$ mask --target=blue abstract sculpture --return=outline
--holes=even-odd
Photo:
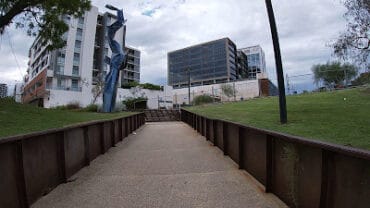
[[[105,62],[110,65],[110,72],[106,75],[105,80],[103,96],[103,112],[112,112],[115,107],[116,96],[117,90],[117,86],[119,75],[119,71],[120,67],[126,58],[126,55],[123,50],[121,45],[116,41],[114,39],[116,32],[122,27],[125,22],[123,14],[123,10],[118,9],[110,5],[106,5],[106,8],[117,11],[117,20],[112,24],[108,28],[108,40],[110,48],[112,52],[111,58],[105,56]]]

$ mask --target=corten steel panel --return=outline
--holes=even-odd
[[[49,134],[42,136],[36,137],[23,140],[23,152],[24,170],[26,186],[27,195],[29,203],[33,204],[32,203],[45,194],[49,192],[59,184],[61,180],[58,164],[60,164],[60,161],[58,161],[58,147],[57,145],[60,138],[59,134]]]
[[[129,134],[129,125],[128,121],[129,123],[128,118],[126,118],[124,119],[124,123],[125,129],[124,127],[125,131],[124,129],[125,133],[126,134],[124,134],[126,138]]]
[[[113,120],[114,128],[114,144],[118,143],[120,140],[120,129],[119,122],[120,121],[116,120],[114,122]]]
[[[358,159],[353,157],[344,156],[339,154],[335,154],[331,163],[329,163],[328,174],[329,177],[327,206],[330,207],[370,207],[370,162],[362,159]]]
[[[131,117],[129,117],[127,118],[128,124],[128,130],[129,128],[128,134],[131,134],[132,132],[132,121]]]
[[[0,207],[21,207],[21,200],[18,194],[17,185],[17,163],[16,156],[15,143],[11,144],[1,144],[0,147],[0,203]]]
[[[209,139],[214,145],[214,129],[213,122],[214,124],[213,120],[209,120],[209,127],[208,125],[209,129],[208,131],[209,133]]]
[[[132,116],[133,122],[133,131],[137,130],[136,129],[136,115],[134,115]]]
[[[197,128],[197,118],[195,114],[192,114],[192,122],[193,122],[192,126],[195,131]]]
[[[209,140],[210,138],[210,131],[209,133],[210,129],[210,124],[211,120],[207,118],[205,118],[206,129],[205,134],[206,140]]]
[[[203,123],[202,128],[202,135],[205,136],[206,136],[207,126],[207,119],[203,117],[202,120],[202,125]]]
[[[132,133],[135,129],[135,127],[134,116],[130,116],[130,120],[131,130]]]
[[[126,120],[124,119],[120,119],[122,120],[121,127],[122,125],[121,131],[122,129],[122,138],[123,140],[126,136],[126,122],[125,124]]]
[[[243,139],[242,143],[243,147],[242,146],[243,151],[242,152],[243,162],[242,167],[253,176],[261,183],[266,186],[266,135],[253,130],[243,128],[242,131]]]
[[[319,207],[320,203],[321,181],[321,149],[299,145],[284,141],[278,138],[274,138],[274,164],[272,186],[273,193],[286,203],[289,207]]]
[[[217,129],[215,130],[217,130],[216,142],[217,148],[218,146],[221,150],[225,150],[222,148],[224,148],[223,137],[223,122],[221,121],[217,121],[217,126],[216,124]]]
[[[83,128],[75,128],[77,129],[70,130],[65,132],[65,139],[64,143],[65,155],[66,173],[66,177],[68,178],[74,174],[83,167],[84,167],[85,161],[85,146],[84,139]]]
[[[88,127],[89,146],[90,154],[90,161],[94,160],[95,158],[101,154],[101,125],[99,124],[97,125],[93,125]]]
[[[227,152],[231,159],[237,163],[238,165],[239,163],[239,127],[236,125],[229,123],[227,123],[228,127],[227,128],[227,140],[228,138],[227,147]]]
[[[312,207],[319,207],[320,205],[321,178],[321,161],[322,163],[321,148],[314,148],[306,146],[301,145],[297,145],[298,151],[298,161],[296,170],[298,191],[297,198],[297,203],[299,207],[307,208]]]
[[[274,165],[273,174],[273,180],[272,192],[276,195],[290,207],[297,207],[298,203],[297,192],[298,194],[297,181],[297,176],[296,178],[298,152],[297,147],[293,144],[283,141],[279,139],[275,139],[274,146],[274,162],[273,160]]]
[[[111,129],[112,129],[112,125],[111,122],[104,122],[104,149],[106,153],[112,146],[112,141],[113,133]]]

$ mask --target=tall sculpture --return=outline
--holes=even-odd
[[[117,11],[117,19],[114,23],[107,27],[108,31],[108,40],[110,48],[112,52],[111,58],[105,56],[105,63],[110,64],[110,72],[106,75],[105,80],[103,95],[103,112],[111,112],[114,110],[116,98],[118,78],[119,78],[119,71],[122,64],[126,60],[126,55],[123,50],[121,45],[114,39],[116,32],[122,27],[125,22],[122,8],[121,10],[111,5],[106,5],[106,8]]]

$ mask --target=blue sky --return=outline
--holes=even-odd
[[[275,66],[272,43],[264,1],[258,0],[239,1],[235,0],[127,0],[108,0],[104,2],[93,0],[93,5],[98,6],[100,11],[106,11],[104,4],[108,3],[123,8],[127,21],[127,44],[141,50],[141,81],[159,84],[165,84],[167,71],[167,52],[204,42],[225,37],[229,37],[240,48],[260,44],[266,54],[267,71],[272,81],[276,81]],[[290,76],[311,73],[312,64],[325,63],[333,58],[331,54],[331,48],[326,46],[331,42],[345,29],[345,21],[343,17],[345,9],[339,0],[307,0],[303,1],[289,0],[273,0],[280,41],[284,72]],[[27,37],[25,31],[20,31],[9,27],[6,34],[1,37],[0,48],[0,82],[14,84],[15,80],[20,81],[26,72],[28,57],[28,49],[33,41],[32,37]],[[308,77],[296,77],[291,79],[291,84],[300,90],[314,88],[312,79]]]

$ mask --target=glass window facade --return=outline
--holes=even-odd
[[[189,75],[192,83],[194,84],[209,80],[217,81],[215,80],[228,79],[234,79],[236,74],[235,59],[235,46],[228,38],[218,40],[206,43],[168,53],[168,84],[172,86],[177,85],[183,85],[188,83]]]

